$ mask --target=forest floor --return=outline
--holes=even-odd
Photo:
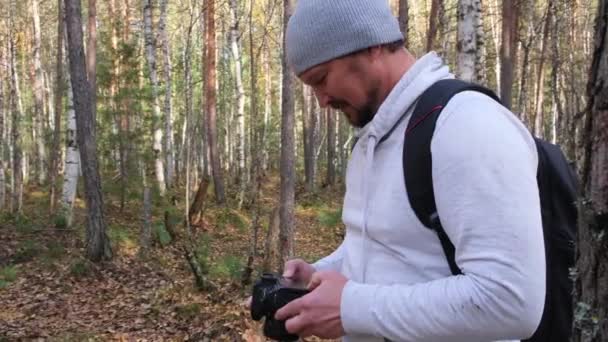
[[[217,289],[204,291],[198,290],[192,273],[183,252],[185,229],[181,223],[176,228],[176,238],[170,242],[157,240],[148,253],[140,253],[139,238],[142,222],[142,206],[136,195],[129,200],[121,213],[114,185],[104,186],[105,214],[114,256],[112,261],[96,264],[83,259],[86,212],[83,201],[78,198],[74,212],[74,224],[71,230],[58,230],[48,212],[48,196],[44,189],[29,188],[25,193],[23,215],[16,217],[8,214],[0,215],[0,341],[29,340],[60,341],[184,341],[263,341],[261,323],[252,321],[248,310],[243,303],[250,293],[251,285],[241,285],[241,273],[250,248],[251,226],[254,210],[235,210],[236,205],[217,206],[214,202],[211,188],[206,202],[201,226],[195,228],[197,255]],[[337,188],[323,189],[313,196],[298,190],[296,198],[295,254],[311,262],[332,251],[340,242],[344,230],[339,216],[343,191]],[[279,179],[275,175],[264,181],[261,200],[261,227],[258,240],[258,256],[254,263],[254,280],[260,273],[265,234],[271,213],[278,203]],[[154,224],[163,222],[163,208],[154,208]],[[185,203],[178,201],[176,211],[183,212]]]

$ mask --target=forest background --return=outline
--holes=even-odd
[[[253,322],[242,303],[261,271],[279,271],[284,261],[296,255],[312,262],[332,251],[342,239],[341,206],[346,168],[354,132],[340,113],[319,107],[313,93],[285,69],[283,31],[296,2],[292,0],[39,0],[0,0],[0,339],[101,340],[262,340],[259,323]],[[560,145],[581,179],[580,219],[576,267],[571,273],[576,282],[574,336],[575,341],[608,341],[608,47],[608,0],[390,0],[409,49],[416,57],[435,50],[458,77],[491,87],[535,135]]]

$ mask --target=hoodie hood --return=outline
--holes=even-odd
[[[364,260],[367,256],[368,245],[369,194],[371,177],[376,147],[386,139],[405,117],[409,116],[419,96],[430,86],[441,79],[453,77],[448,68],[435,53],[431,52],[420,59],[405,73],[382,104],[373,119],[358,132],[357,136],[361,145],[359,151],[365,151],[362,182],[361,187],[365,201],[363,205],[362,250]],[[365,282],[366,274],[366,266],[361,267],[360,281]]]
[[[418,59],[415,63],[401,78],[381,105],[374,117],[370,122],[356,132],[356,138],[362,138],[369,134],[380,138],[381,139],[393,129],[409,112],[405,112],[407,108],[412,106],[420,95],[429,87],[436,82],[442,79],[455,77],[449,72],[449,68],[435,52],[431,52]]]

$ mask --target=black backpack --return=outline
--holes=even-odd
[[[543,230],[546,253],[546,294],[544,310],[540,324],[533,336],[528,341],[549,341],[553,342],[568,341],[571,335],[573,313],[572,306],[572,298],[573,282],[569,275],[570,268],[574,266],[575,256],[574,244],[577,230],[577,181],[576,176],[559,147],[535,137],[539,160],[537,176],[541,205]],[[446,79],[438,82],[427,89],[419,98],[407,128],[403,154],[403,168],[409,201],[418,218],[424,225],[437,233],[453,275],[463,274],[455,261],[455,249],[441,225],[435,203],[432,180],[431,140],[437,119],[441,111],[453,96],[463,91],[478,91],[500,102],[499,98],[490,90],[481,86],[454,79]]]

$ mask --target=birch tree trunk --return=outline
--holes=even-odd
[[[23,192],[23,168],[22,141],[19,126],[23,114],[21,100],[21,96],[19,88],[19,79],[16,62],[14,22],[14,9],[12,3],[9,6],[9,57],[10,61],[9,66],[11,78],[10,91],[10,107],[12,114],[12,123],[11,127],[13,156],[12,157],[12,184],[11,211],[17,214],[21,214],[22,210]]]
[[[81,156],[87,211],[86,248],[86,257],[95,262],[111,259],[112,253],[109,240],[106,234],[106,226],[103,211],[103,198],[101,192],[101,184],[98,167],[94,117],[93,112],[94,102],[93,104],[92,88],[86,77],[86,72],[82,29],[80,0],[66,0],[66,18],[68,38],[70,72],[74,97],[74,108],[76,112],[77,138]]]
[[[463,80],[471,82],[477,80],[476,69],[476,62],[478,46],[477,41],[478,24],[481,10],[479,0],[458,0],[458,23],[457,34],[458,38],[457,49],[458,53],[457,64],[458,77]]]
[[[78,149],[76,119],[76,115],[73,103],[73,94],[70,74],[68,72],[67,83],[67,107],[66,152],[66,158],[65,160],[62,199],[62,214],[65,219],[66,227],[71,227],[73,222],[73,206],[75,198],[80,170],[80,154]]]
[[[501,83],[501,79],[500,77],[502,68],[501,65],[501,58],[500,53],[498,53],[499,46],[501,46],[501,34],[498,27],[499,25],[497,17],[499,15],[491,14],[489,15],[491,32],[495,50],[496,51],[494,59],[495,66],[494,67],[494,71],[496,79],[496,94],[501,94],[501,89],[500,87]],[[498,0],[493,0],[493,6],[498,12]]]
[[[608,273],[605,268],[608,263],[608,249],[606,245],[608,237],[608,157],[608,0],[599,0],[595,29],[595,47],[589,75],[588,87],[589,111],[586,116],[584,131],[585,145],[583,169],[583,183],[584,200],[580,206],[579,213],[580,219],[577,254],[577,275],[575,286],[575,318],[573,342],[593,342],[606,341],[608,337],[608,307],[605,302],[608,297]]]
[[[314,120],[314,95],[310,87],[306,86],[303,86],[302,96],[304,105],[302,118],[303,118],[304,163],[306,191],[309,192],[314,192],[314,134],[314,130],[316,123]]]
[[[475,69],[476,81],[481,84],[487,84],[486,69],[486,58],[487,52],[485,38],[484,23],[483,19],[485,15],[483,4],[481,0],[475,0],[475,4],[477,9],[475,21],[476,37],[476,46]]]
[[[86,58],[86,66],[88,82],[91,89],[91,100],[93,104],[92,111],[93,122],[96,122],[97,85],[96,82],[97,66],[96,62],[97,52],[97,23],[96,4],[96,0],[88,0],[88,10],[87,33]],[[95,124],[92,128],[95,129]]]
[[[144,7],[143,11],[144,17],[144,30],[146,57],[150,80],[151,80],[152,94],[153,126],[153,142],[152,147],[153,157],[155,161],[155,171],[157,183],[161,196],[165,195],[166,190],[165,175],[162,148],[163,133],[160,124],[162,121],[162,116],[160,112],[158,96],[158,78],[156,68],[156,39],[154,38],[152,18],[152,0],[144,0]]]
[[[230,0],[230,12],[232,22],[230,36],[231,42],[231,49],[234,60],[235,69],[237,106],[236,118],[237,124],[236,149],[237,164],[239,185],[238,204],[239,210],[243,204],[246,188],[247,190],[247,175],[245,153],[245,95],[242,78],[242,70],[239,46],[239,24],[237,0]]]
[[[166,28],[167,18],[167,4],[168,0],[160,0],[160,7],[159,30],[159,37],[161,41],[163,56],[163,63],[165,90],[164,113],[164,141],[165,163],[165,175],[167,188],[171,188],[173,183],[175,169],[174,156],[173,129],[172,108],[172,77],[171,54],[170,45]]]
[[[54,103],[55,107],[54,114],[54,123],[53,142],[51,150],[50,175],[50,213],[55,212],[57,192],[57,179],[61,153],[60,143],[61,139],[61,113],[63,109],[62,103],[64,88],[64,58],[63,54],[64,48],[64,21],[63,0],[57,0],[58,13],[57,18],[57,51],[56,64],[55,87],[55,98]]]
[[[220,204],[225,203],[225,197],[221,165],[219,155],[219,145],[217,136],[216,97],[216,42],[215,19],[215,0],[209,0],[206,5],[205,17],[206,27],[205,33],[206,37],[206,102],[208,149],[209,147],[211,169],[213,178],[216,201]]]
[[[36,161],[38,178],[38,184],[42,185],[46,182],[47,176],[47,157],[45,137],[44,112],[44,98],[43,75],[41,61],[41,43],[40,20],[38,0],[32,0],[32,8],[34,36],[33,45],[34,71],[34,133],[36,137],[37,155]]]
[[[279,254],[281,259],[279,263],[281,269],[286,261],[293,256],[294,250],[293,246],[294,230],[295,190],[295,149],[294,140],[295,110],[294,81],[293,76],[288,67],[285,53],[283,51],[282,60],[282,68],[283,72],[282,85],[282,110],[281,133],[281,179],[280,210]],[[285,33],[288,21],[293,12],[293,0],[284,0],[283,25],[283,46],[285,46]]]

